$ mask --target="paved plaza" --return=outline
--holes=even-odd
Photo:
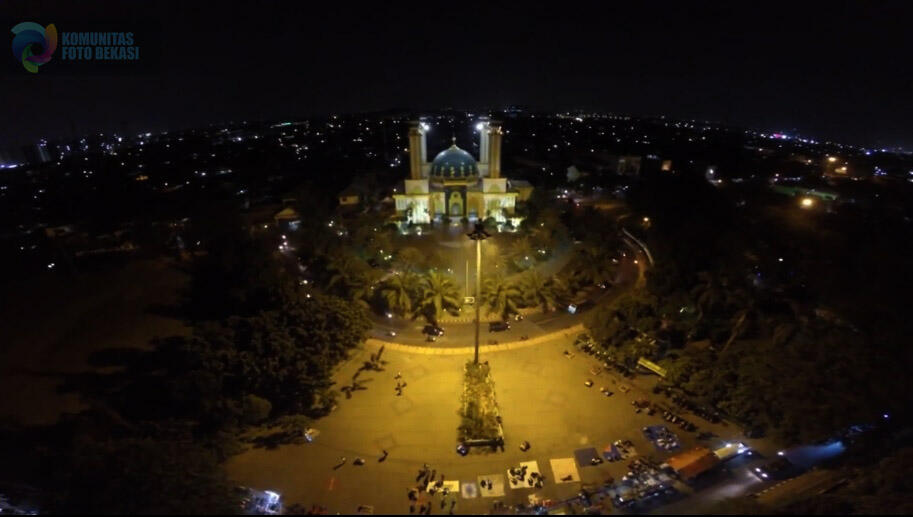
[[[337,410],[313,424],[321,431],[313,443],[250,450],[231,459],[228,466],[229,475],[240,484],[279,491],[287,504],[323,505],[332,512],[355,513],[360,505],[371,505],[376,513],[408,513],[411,505],[433,504],[433,513],[449,513],[452,500],[454,513],[479,513],[491,511],[493,501],[514,504],[545,500],[562,500],[575,496],[585,484],[621,478],[627,470],[627,461],[584,466],[573,460],[576,449],[593,448],[599,451],[616,440],[630,439],[638,452],[662,459],[671,454],[657,451],[640,433],[642,427],[660,422],[659,417],[635,413],[630,402],[642,394],[633,391],[625,395],[613,387],[621,381],[604,372],[594,376],[589,372],[596,361],[580,353],[568,360],[562,352],[572,349],[573,334],[557,336],[532,346],[485,353],[481,358],[491,364],[505,431],[505,452],[474,452],[463,458],[455,452],[463,364],[471,355],[432,355],[385,348],[386,371],[361,373],[368,390],[354,392],[350,399],[341,398]],[[425,464],[454,484],[441,507],[442,495],[424,492],[415,504],[406,495],[417,484],[419,471]],[[545,479],[543,488],[510,488],[507,470],[533,461]],[[369,343],[337,372],[339,381],[344,384],[378,346]],[[695,444],[693,433],[680,432],[683,451]],[[407,384],[400,397],[395,394],[397,372]],[[604,385],[617,393],[608,398],[598,390]],[[526,453],[519,450],[519,444],[526,439],[532,446]],[[357,456],[365,460],[364,466],[352,464]],[[586,379],[594,380],[593,388],[583,386]],[[378,462],[385,449],[390,455]],[[344,456],[347,461],[334,470]]]

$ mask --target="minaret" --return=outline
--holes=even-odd
[[[410,124],[409,137],[410,179],[422,179],[422,166],[426,160],[425,125],[419,121],[413,121]]]
[[[489,129],[487,120],[481,120],[476,127],[480,134],[479,161],[480,164],[487,164],[489,160],[489,135],[488,133]]]
[[[501,123],[498,121],[490,121],[488,124],[488,135],[489,139],[488,146],[489,178],[500,178],[501,168],[501,138],[502,134]]]

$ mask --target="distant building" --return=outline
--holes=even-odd
[[[286,231],[293,232],[299,228],[301,221],[300,215],[294,207],[290,206],[287,206],[274,216],[274,220],[277,227],[282,231]]]
[[[642,157],[635,155],[621,155],[605,154],[601,161],[604,165],[604,170],[620,175],[631,176],[636,176],[640,175],[642,166]]]
[[[339,203],[342,206],[354,206],[359,204],[361,200],[361,197],[359,193],[351,187],[349,187],[341,192],[338,197]]]
[[[75,226],[71,224],[66,224],[68,225],[64,225],[53,227],[45,227],[45,233],[48,238],[57,238],[66,237],[75,233]]]
[[[515,191],[518,193],[516,200],[519,203],[525,202],[529,200],[532,194],[534,187],[528,181],[516,179],[508,179],[508,190]]]
[[[631,176],[635,176],[640,175],[642,159],[640,156],[627,155],[625,156],[619,156],[617,163],[616,172],[617,174]]]

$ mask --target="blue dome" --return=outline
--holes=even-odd
[[[451,178],[455,179],[473,177],[478,177],[479,174],[476,160],[466,151],[461,149],[454,144],[449,148],[439,153],[434,159],[431,165],[430,175],[434,177],[439,177],[447,179]]]

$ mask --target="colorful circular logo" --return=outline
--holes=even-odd
[[[57,46],[57,31],[54,24],[49,24],[46,28],[34,22],[23,22],[13,27],[11,31],[15,36],[12,43],[12,51],[14,58],[21,62],[25,69],[33,73],[37,73],[39,66],[49,62]]]

